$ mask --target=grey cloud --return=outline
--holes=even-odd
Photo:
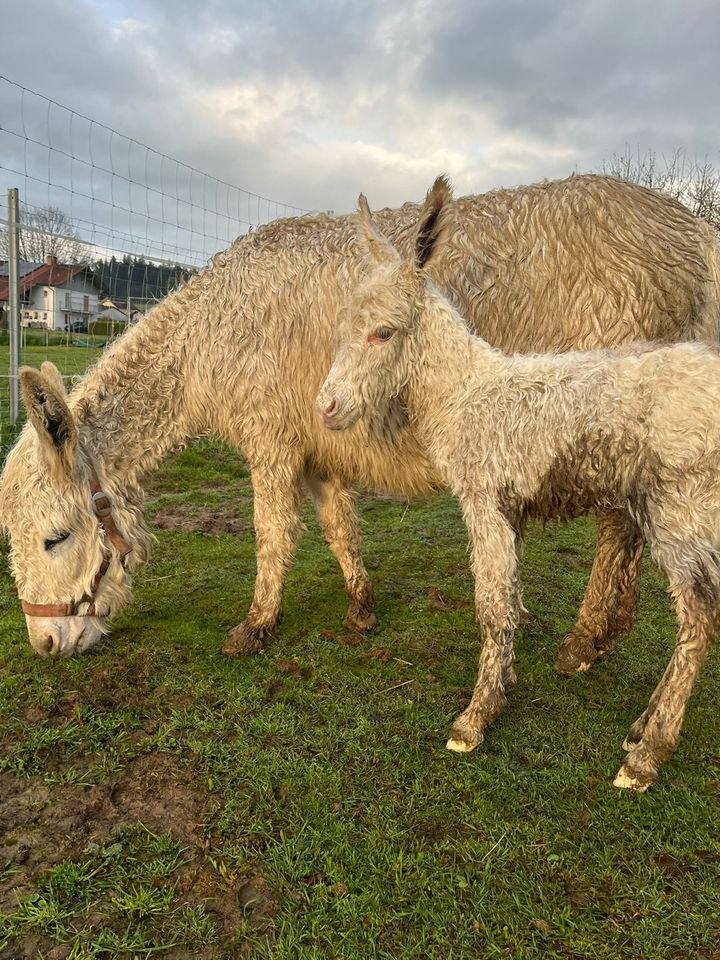
[[[593,169],[627,145],[670,153],[677,147],[719,161],[720,130],[716,52],[720,44],[720,22],[713,3],[691,0],[682,5],[633,0],[629,2],[520,0],[397,0],[269,2],[218,0],[108,0],[104,4],[25,1],[5,16],[20,43],[4,46],[3,73],[138,139],[239,186],[307,208],[345,210],[353,208],[359,188],[373,193],[376,206],[421,196],[441,162],[464,192]],[[32,71],[22,37],[33,37]]]
[[[681,128],[688,113],[711,121],[717,131],[717,85],[714,61],[720,38],[720,19],[707,3],[665,4],[644,0],[621,4],[595,0],[580,3],[537,0],[532,5],[520,2],[464,2],[454,4],[435,26],[432,51],[421,68],[423,90],[429,95],[487,104],[506,125],[553,137],[561,134],[574,121],[597,115],[599,123],[629,127],[652,116],[660,129],[669,122]]]

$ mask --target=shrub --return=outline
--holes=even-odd
[[[98,319],[89,323],[88,328],[88,334],[95,336],[112,337],[119,336],[126,328],[126,323],[101,315]]]

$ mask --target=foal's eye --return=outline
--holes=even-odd
[[[44,539],[44,549],[48,551],[52,550],[55,546],[67,540],[70,536],[69,531],[50,538]]]
[[[370,342],[386,342],[394,335],[395,331],[393,328],[385,327],[380,327],[368,338]]]

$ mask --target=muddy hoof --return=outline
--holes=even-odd
[[[632,770],[623,765],[614,779],[613,784],[616,788],[633,790],[637,792],[646,792],[655,781],[650,779],[643,779],[634,775]]]
[[[228,631],[223,647],[223,653],[233,656],[256,653],[262,649],[264,637],[268,634],[266,629],[244,622]]]
[[[446,744],[446,748],[454,752],[469,752],[473,750],[483,742],[485,725],[477,717],[470,720],[461,714],[451,726]]]
[[[659,770],[657,764],[644,746],[640,744],[629,752],[613,782],[615,787],[622,789],[629,789],[638,792],[646,792],[659,778]]]
[[[604,651],[597,648],[592,639],[575,633],[570,633],[564,639],[557,653],[554,666],[557,673],[564,676],[570,675],[577,672],[587,672]]]
[[[349,610],[342,624],[348,629],[360,632],[370,632],[376,629],[378,624],[377,618],[373,611]]]

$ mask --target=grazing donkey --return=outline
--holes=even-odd
[[[720,357],[717,349],[692,343],[667,346],[640,345],[615,351],[507,356],[476,337],[424,272],[441,250],[450,225],[450,189],[445,178],[438,178],[427,198],[417,225],[414,256],[404,261],[373,223],[365,198],[360,198],[360,237],[373,269],[354,294],[340,322],[340,349],[315,403],[326,428],[340,432],[371,416],[392,432],[405,413],[433,466],[460,501],[472,544],[476,613],[483,635],[478,679],[468,708],[454,721],[447,747],[456,751],[469,751],[483,741],[484,729],[501,713],[514,680],[513,634],[519,613],[518,558],[526,517],[571,517],[598,507],[628,511],[646,538],[656,562],[668,577],[679,623],[678,646],[643,715],[632,725],[626,741],[627,755],[614,784],[642,791],[657,780],[660,764],[675,751],[687,702],[717,625],[720,584]]]
[[[354,218],[317,216],[274,222],[241,239],[183,287],[163,300],[111,347],[68,396],[53,365],[22,373],[22,392],[30,422],[8,459],[0,483],[0,525],[10,533],[11,561],[32,644],[41,654],[67,655],[90,648],[129,599],[131,575],[147,556],[151,540],[141,515],[144,478],[193,437],[216,434],[245,455],[252,474],[257,555],[255,594],[248,617],[228,633],[227,653],[257,651],[279,620],[283,583],[299,534],[303,486],[310,488],[322,530],[342,570],[349,599],[347,624],[359,630],[375,624],[372,587],[363,564],[351,486],[407,496],[428,496],[443,483],[409,428],[389,434],[368,424],[347,435],[328,434],[312,414],[312,404],[333,357],[336,314],[345,289],[358,279]],[[720,319],[717,282],[720,258],[713,230],[675,201],[632,184],[602,176],[580,176],[453,201],[453,234],[430,267],[433,278],[489,342],[507,350],[557,350],[589,348],[639,339],[717,338]],[[609,510],[599,516],[598,553],[577,625],[560,648],[559,666],[567,671],[589,664],[632,622],[642,537],[626,513]],[[409,204],[377,214],[379,224],[400,250],[410,251],[419,207]]]

